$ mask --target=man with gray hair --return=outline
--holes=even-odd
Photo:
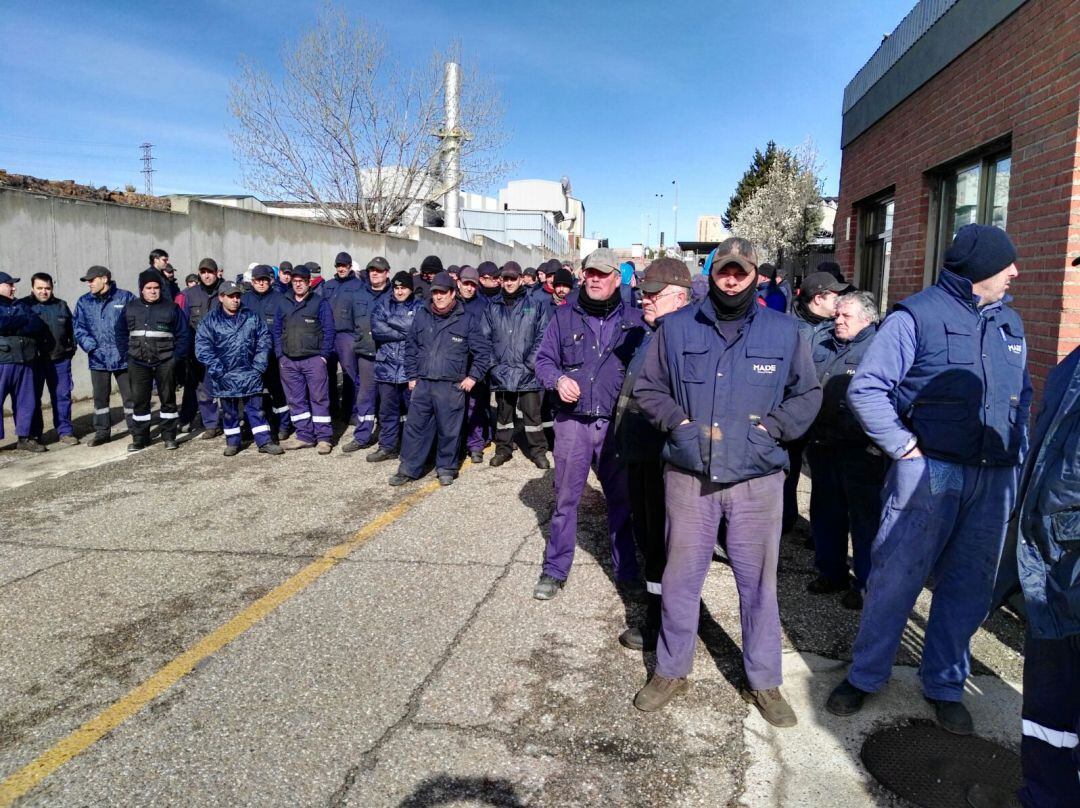
[[[818,577],[807,586],[810,592],[820,594],[843,592],[842,605],[851,609],[860,609],[870,569],[870,551],[881,513],[881,495],[886,463],[884,455],[870,440],[846,402],[850,381],[876,335],[879,316],[876,301],[869,292],[856,291],[838,298],[834,324],[817,334],[811,351],[822,390],[822,406],[808,436],[806,455],[811,471],[810,525]],[[848,532],[852,535],[854,580],[850,579],[847,560]]]

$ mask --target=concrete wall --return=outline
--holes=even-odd
[[[214,258],[230,279],[253,262],[266,263],[318,261],[329,278],[336,253],[345,249],[361,264],[376,255],[385,255],[394,271],[418,267],[426,255],[440,255],[445,265],[516,260],[523,266],[533,266],[553,256],[537,248],[516,244],[506,245],[483,238],[471,243],[422,228],[413,228],[407,236],[367,234],[301,220],[194,201],[176,200],[173,212],[153,211],[107,203],[86,201],[0,188],[0,268],[23,279],[17,290],[19,297],[30,293],[30,276],[37,271],[49,272],[56,280],[56,294],[73,306],[87,288],[78,280],[90,265],[99,264],[110,268],[119,286],[134,291],[138,273],[147,266],[149,250],[159,247],[166,250],[181,282],[205,256]],[[75,356],[75,396],[90,396],[89,375],[84,354]]]

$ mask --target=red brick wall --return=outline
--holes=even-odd
[[[923,286],[932,180],[925,172],[994,140],[1011,134],[1012,160],[1007,229],[1018,249],[1020,275],[1011,288],[1029,336],[1030,369],[1039,389],[1048,369],[1080,342],[1080,268],[1071,268],[1071,259],[1080,253],[1080,47],[1076,44],[1080,23],[1080,0],[1030,0],[844,149],[836,227],[837,259],[847,273],[854,274],[858,201],[895,186],[895,209],[888,299],[893,302],[918,290]],[[846,239],[847,216],[851,216],[851,240]]]

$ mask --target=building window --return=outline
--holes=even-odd
[[[939,201],[936,247],[934,254],[934,268],[940,267],[945,253],[959,228],[971,223],[988,224],[1006,229],[1011,168],[1011,153],[997,152],[984,157],[971,159],[942,171],[939,176],[938,196]]]
[[[874,200],[861,207],[859,226],[860,241],[859,248],[858,271],[855,284],[859,289],[871,292],[881,305],[885,304],[891,255],[894,212],[895,201],[890,197]]]

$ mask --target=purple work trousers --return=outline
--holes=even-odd
[[[355,426],[352,439],[355,443],[364,444],[369,440],[374,430],[376,418],[378,395],[378,387],[374,377],[374,360],[368,357],[358,356],[354,358],[354,365],[356,372],[354,383],[355,394],[353,412]]]
[[[330,442],[333,438],[329,403],[327,362],[321,355],[298,359],[283,357],[279,359],[280,375],[290,410],[290,416],[297,438],[304,442],[313,444],[320,441]]]
[[[609,429],[610,420],[603,418],[580,418],[560,413],[553,422],[556,438],[554,453],[555,508],[550,523],[550,532],[545,549],[543,572],[559,580],[567,580],[575,553],[578,507],[591,468],[595,470],[605,495],[611,551],[616,581],[638,580],[639,574],[631,525],[626,469],[616,458],[614,431]]]
[[[351,418],[355,416],[356,374],[355,333],[350,331],[338,331],[335,335],[333,350],[327,360],[328,382],[328,393],[332,409]],[[339,389],[337,371],[340,365],[343,378]]]
[[[388,452],[399,452],[400,437],[402,432],[401,425],[405,422],[411,395],[407,383],[378,382],[378,389],[380,433],[379,434],[379,447]]]
[[[52,409],[52,421],[59,437],[73,435],[73,427],[71,419],[73,382],[70,359],[54,360],[46,358],[37,360],[34,366],[35,378],[35,400],[40,401],[44,391],[48,388]],[[37,406],[34,411],[32,435],[40,439],[44,431],[44,425],[41,407]]]
[[[31,436],[33,430],[34,412],[41,405],[35,396],[34,369],[32,365],[27,363],[2,363],[0,367],[0,413],[9,394],[12,400],[12,408],[17,437],[24,438]],[[0,416],[0,438],[4,438],[3,420]]]
[[[492,394],[488,385],[477,383],[467,396],[465,421],[463,429],[465,436],[465,446],[468,453],[482,452],[491,440],[492,433],[490,419],[490,410],[489,399]]]
[[[739,596],[744,668],[751,690],[766,690],[782,685],[781,630],[777,598],[777,568],[782,517],[784,474],[779,472],[733,484],[714,484],[706,478],[668,465],[664,473],[667,520],[666,536],[667,560],[662,579],[662,626],[657,652],[657,673],[668,678],[683,678],[691,672],[697,639],[701,593],[711,562],[721,519],[727,520],[726,545]]]

